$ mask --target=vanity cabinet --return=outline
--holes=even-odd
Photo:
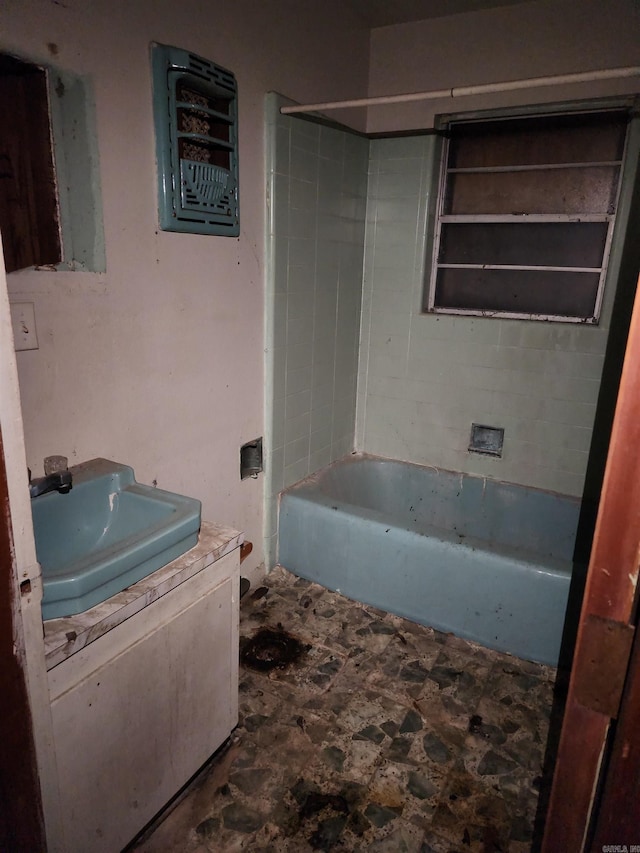
[[[166,583],[172,565],[184,566],[196,555],[203,567],[168,590],[110,629],[102,617],[103,634],[88,642],[48,672],[66,853],[117,853],[146,825],[225,741],[238,721],[238,628],[240,535],[231,550],[216,559],[203,542],[160,572]],[[147,600],[155,597],[149,577],[145,587]]]

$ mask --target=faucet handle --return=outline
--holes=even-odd
[[[44,458],[44,472],[45,476],[68,470],[68,458],[61,455],[53,455]]]

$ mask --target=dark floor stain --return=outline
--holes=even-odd
[[[342,796],[338,794],[327,794],[319,792],[310,791],[305,798],[300,809],[300,816],[302,820],[307,819],[327,809],[345,814],[348,814],[349,808],[346,799]]]
[[[297,639],[283,630],[275,630],[267,628],[262,628],[254,636],[243,644],[240,655],[240,660],[243,665],[262,672],[268,671],[276,668],[281,669],[299,661],[311,646],[302,643]]]
[[[474,714],[469,719],[468,731],[473,734],[480,733],[483,721],[482,716]]]
[[[504,725],[504,731],[497,726],[485,723],[480,715],[472,715],[469,722],[468,731],[472,734],[478,735],[494,744],[504,744],[507,738],[505,732],[512,733],[518,730],[519,726],[515,725],[512,726]]]
[[[367,793],[367,786],[356,782],[345,781],[337,794],[324,792],[314,783],[301,778],[289,791],[298,805],[298,825],[306,824],[308,828],[305,833],[312,848],[316,850],[327,851],[339,849],[343,844],[342,834],[346,827],[357,836],[362,836],[370,827],[372,822],[362,812],[362,806]],[[393,813],[393,817],[397,817],[397,813]]]
[[[258,600],[262,598],[267,595],[269,590],[266,586],[259,587],[252,593],[251,598],[254,600]]]
[[[508,847],[503,846],[501,835],[497,828],[491,825],[484,827],[482,840],[483,842],[483,853],[503,853]]]
[[[356,809],[350,814],[348,826],[356,836],[362,836],[370,826],[370,822],[365,818],[361,811]]]
[[[309,838],[309,842],[314,850],[329,851],[334,849],[347,823],[348,819],[346,815],[336,815],[319,822],[317,829],[313,832]]]

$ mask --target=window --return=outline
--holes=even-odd
[[[628,120],[626,110],[450,123],[445,144],[434,244],[434,260],[426,307],[426,311],[593,323],[598,319],[617,202]]]
[[[4,119],[0,124],[0,228],[2,232],[6,268],[8,272],[33,266],[71,270],[105,271],[105,258],[97,143],[93,100],[90,80],[50,67],[45,67],[0,52],[0,114]]]
[[[61,246],[56,186],[52,151],[46,74],[44,69],[0,53],[0,114],[6,118],[0,124],[0,228],[2,232],[6,268],[8,272],[35,265],[56,264],[61,261]]]
[[[184,50],[163,45],[153,45],[152,53],[159,195],[159,219],[162,230],[235,236],[239,235],[238,200],[237,111],[237,85],[233,74],[209,61]]]

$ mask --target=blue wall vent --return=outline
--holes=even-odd
[[[162,230],[233,236],[239,235],[237,104],[237,85],[235,77],[231,72],[185,50],[160,44],[152,44],[152,64],[159,201],[159,223]]]

